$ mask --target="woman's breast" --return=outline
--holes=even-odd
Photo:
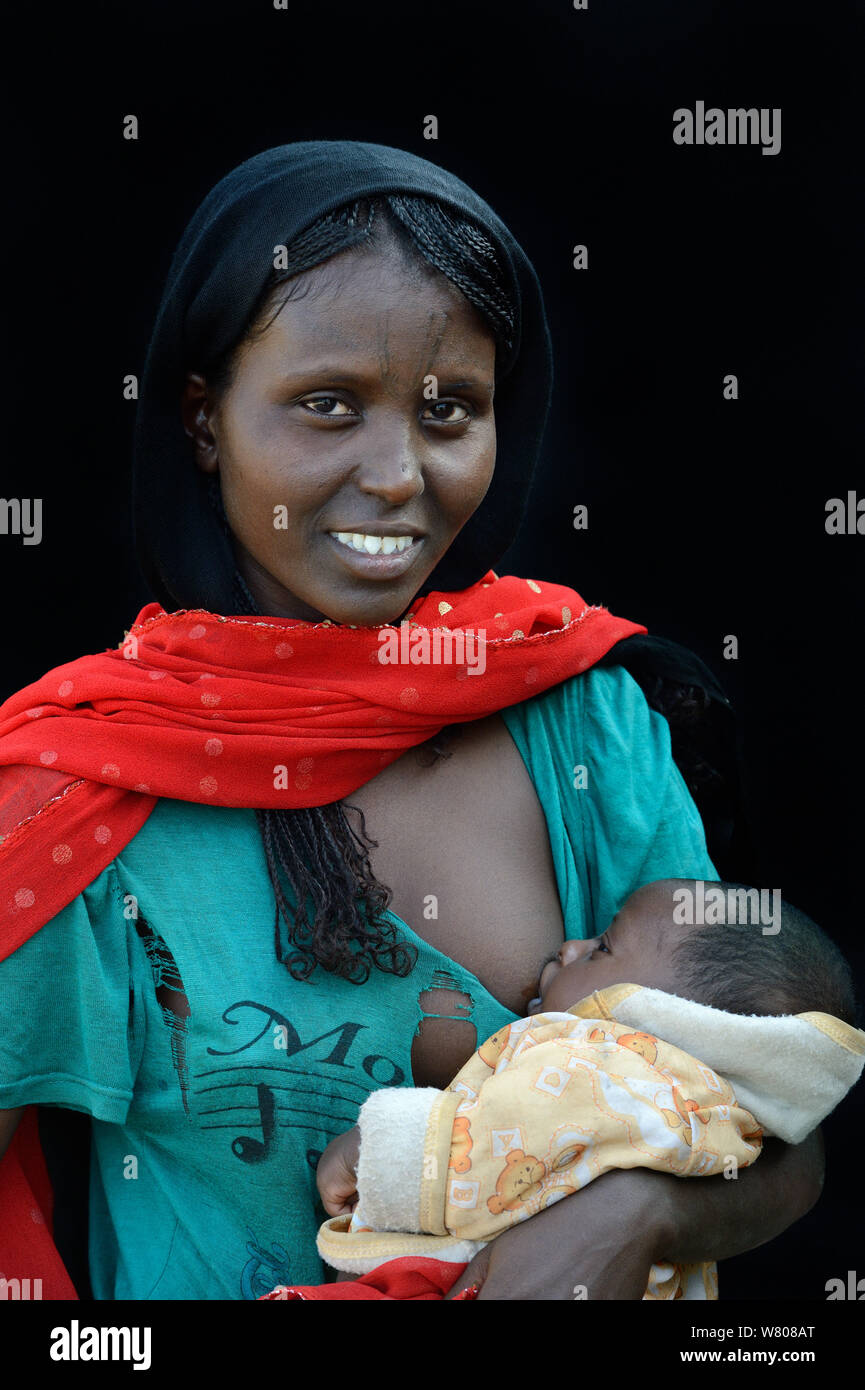
[[[564,940],[564,925],[545,818],[526,767],[501,718],[495,715],[463,728],[462,736],[448,745],[452,755],[425,767],[414,749],[344,801],[349,821],[359,830],[360,821],[350,808],[363,810],[367,834],[379,844],[369,852],[375,877],[393,891],[389,909],[432,946],[472,973],[499,1003],[521,1017],[535,991],[541,964]],[[444,1016],[422,1022],[412,1053],[414,1080],[417,1085],[445,1085],[482,1040],[461,1016],[467,1011],[465,993],[444,987],[431,990],[421,1000],[423,1013]]]

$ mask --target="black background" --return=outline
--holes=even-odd
[[[60,663],[119,642],[148,595],[132,556],[129,490],[134,403],[122,400],[122,376],[141,371],[148,334],[173,246],[205,191],[237,162],[269,146],[298,139],[355,138],[397,145],[444,165],[478,189],[520,239],[542,279],[554,340],[556,388],[534,503],[521,536],[496,571],[551,579],[696,650],[721,678],[742,720],[750,815],[760,851],[760,879],[813,916],[843,946],[862,982],[861,658],[863,537],[825,534],[826,500],[865,486],[863,455],[861,105],[854,83],[863,59],[861,6],[768,0],[592,1],[585,13],[561,3],[291,4],[284,13],[265,0],[41,6],[6,29],[9,68],[24,78],[6,125],[9,244],[3,275],[12,363],[8,371],[1,495],[44,498],[42,545],[0,536],[5,636],[0,699]],[[722,1297],[825,1299],[825,1281],[863,1265],[860,1181],[853,1137],[862,1102],[851,1096],[824,1126],[828,1157],[825,1193],[812,1213],[771,1245],[722,1266]],[[782,108],[782,150],[773,158],[756,147],[678,147],[672,141],[672,111],[696,104]],[[588,244],[589,270],[572,269],[574,244]],[[589,530],[572,529],[575,504],[589,506]],[[122,139],[124,115],[139,117],[139,140]],[[739,400],[723,400],[723,377],[738,375]],[[438,116],[439,140],[423,140],[423,117]],[[725,635],[739,637],[738,661],[722,659]]]

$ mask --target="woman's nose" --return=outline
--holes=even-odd
[[[423,451],[422,442],[416,438],[409,423],[401,421],[391,421],[368,429],[359,443],[363,458],[355,470],[355,480],[361,492],[384,498],[391,505],[401,505],[424,492]]]

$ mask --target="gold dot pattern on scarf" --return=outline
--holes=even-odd
[[[205,636],[207,632],[207,628],[202,624],[197,624],[189,629],[188,636],[191,639],[196,640]]]
[[[568,624],[572,619],[571,609],[567,606],[563,606],[561,612],[563,624]]]
[[[400,693],[400,702],[405,706],[409,707],[415,705],[419,699],[419,693],[416,688],[406,687]]]
[[[501,612],[494,614],[494,620],[498,629],[505,629],[507,626],[507,620]]]
[[[40,754],[40,762],[45,765],[50,765],[54,763],[58,756],[57,751],[48,749],[50,750],[43,750]]]
[[[205,752],[210,756],[219,756],[223,751],[223,744],[221,740],[217,738],[209,738],[205,744]]]
[[[534,666],[527,668],[524,677],[526,684],[533,684],[537,682],[539,672],[537,667]]]
[[[54,845],[52,852],[52,857],[54,864],[61,865],[68,863],[72,857],[72,851],[70,846],[64,843]]]
[[[118,765],[111,763],[106,763],[101,770],[101,775],[106,777],[115,778],[119,778],[120,774],[120,769]]]
[[[517,628],[518,629],[514,629],[511,635],[512,639],[521,639],[525,637],[525,633],[521,630]]]
[[[441,616],[444,616],[447,612],[452,611],[452,605],[451,605],[445,601],[441,601],[438,605],[438,611]]]
[[[15,904],[20,908],[31,907],[35,901],[35,895],[31,889],[27,888],[21,888],[16,891],[15,896]]]
[[[211,795],[217,791],[218,785],[217,780],[210,775],[200,779],[199,785],[200,789],[204,794]]]
[[[69,680],[64,680],[58,688],[58,696],[65,697],[71,694],[73,690],[73,682]]]
[[[106,824],[100,824],[94,831],[94,837],[98,843],[103,844],[107,843],[112,838],[112,831]]]
[[[200,698],[202,704],[210,706],[218,704],[221,700],[221,695],[214,693],[203,693]]]
[[[535,593],[540,594],[541,592],[541,587],[533,580],[529,579],[526,581],[529,588]]]
[[[291,657],[294,653],[294,648],[290,643],[280,642],[275,646],[275,654],[278,659],[285,659]]]

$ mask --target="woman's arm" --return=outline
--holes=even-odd
[[[667,1228],[663,1235],[658,1257],[681,1263],[729,1258],[755,1248],[775,1238],[812,1208],[822,1192],[824,1173],[824,1151],[822,1133],[818,1128],[799,1145],[788,1145],[776,1139],[766,1140],[758,1165],[740,1172],[736,1180],[719,1178],[687,1183],[661,1175],[667,1186]]]
[[[653,1262],[667,1260],[683,1263],[719,1260],[746,1252],[774,1238],[811,1209],[822,1191],[824,1163],[822,1136],[818,1129],[797,1147],[768,1139],[759,1162],[733,1180],[722,1177],[684,1179],[645,1169],[617,1170],[603,1175],[582,1190],[498,1237],[472,1261],[449,1296],[477,1280],[484,1281],[479,1298],[501,1300],[642,1299]]]

